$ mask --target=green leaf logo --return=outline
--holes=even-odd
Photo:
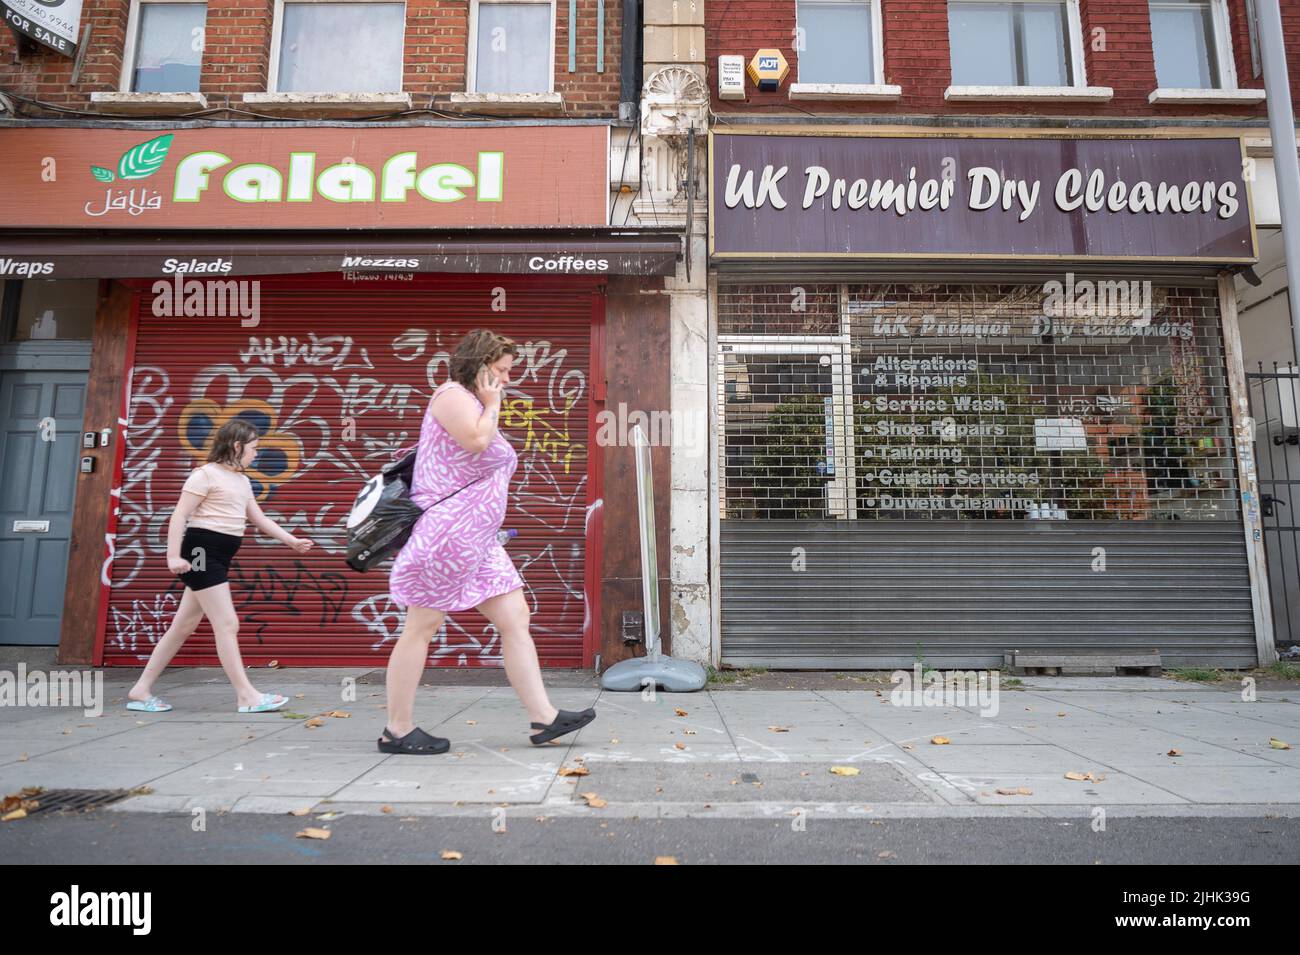
[[[166,134],[133,147],[123,154],[118,165],[118,176],[125,180],[141,179],[152,175],[164,162],[174,134]]]
[[[115,178],[115,174],[110,170],[102,167],[91,165],[92,176],[102,182],[112,182]]]

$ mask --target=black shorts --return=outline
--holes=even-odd
[[[199,527],[188,527],[184,533],[180,554],[181,558],[190,561],[193,569],[177,576],[191,590],[198,591],[219,585],[227,582],[230,565],[242,542],[242,538]],[[200,549],[201,553],[195,553],[196,549]],[[199,563],[203,569],[196,568]]]

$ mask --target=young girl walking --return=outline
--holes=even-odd
[[[169,523],[167,545],[167,566],[186,586],[171,626],[158,642],[135,686],[129,691],[127,709],[152,713],[169,711],[173,707],[153,693],[153,684],[206,615],[213,628],[219,660],[236,693],[238,713],[258,713],[280,709],[289,699],[282,695],[259,692],[251,683],[243,665],[237,639],[239,624],[228,581],[231,560],[241,545],[246,522],[301,554],[311,549],[312,540],[294,537],[265,515],[257,503],[246,471],[257,455],[258,431],[245,420],[231,419],[218,430],[205,464],[190,473]]]

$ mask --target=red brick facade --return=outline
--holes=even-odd
[[[91,25],[93,33],[78,82],[71,85],[73,60],[46,50],[19,57],[14,36],[8,29],[0,30],[0,90],[60,107],[101,112],[90,103],[90,93],[119,90],[130,0],[85,0],[81,25]],[[267,92],[274,0],[209,0],[200,89],[210,106],[243,109],[242,93]],[[447,109],[447,94],[465,90],[470,0],[407,0],[404,50],[403,91],[411,94],[414,108]],[[597,0],[577,0],[576,72],[568,71],[569,7],[567,0],[556,0],[555,89],[563,95],[566,117],[610,117],[618,115],[621,9],[620,0],[606,0],[604,7],[604,72],[597,72]],[[237,114],[211,114],[216,118],[239,118]]]
[[[789,99],[788,83],[798,81],[798,52],[795,48],[796,0],[710,0],[706,5],[706,55],[714,110],[769,114],[787,113],[957,114],[1026,113],[1097,117],[1218,116],[1239,118],[1264,117],[1265,105],[1151,105],[1147,97],[1157,87],[1148,4],[1143,0],[1079,0],[1087,84],[1112,88],[1115,96],[1105,103],[950,103],[943,99],[951,74],[946,0],[880,0],[883,25],[884,82],[902,87],[902,98],[896,102],[808,102]],[[739,54],[748,59],[764,46],[780,48],[790,65],[790,75],[779,91],[761,94],[747,80],[745,100],[718,100],[715,75],[718,55]],[[1252,76],[1245,0],[1227,0],[1238,87],[1262,88],[1262,80]],[[1300,101],[1300,0],[1281,0],[1293,100]]]

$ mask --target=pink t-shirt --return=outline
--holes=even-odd
[[[202,499],[190,516],[189,526],[203,528],[225,534],[242,537],[245,529],[247,506],[255,499],[252,487],[247,475],[220,464],[208,463],[194,469],[185,482],[182,489]]]

